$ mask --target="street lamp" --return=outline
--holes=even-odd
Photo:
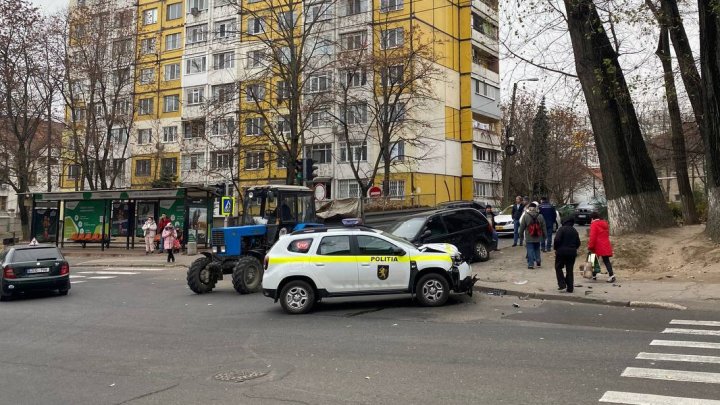
[[[515,102],[518,83],[525,81],[538,81],[538,78],[528,78],[524,79],[520,79],[513,84],[513,90],[511,99],[510,116],[508,127],[505,132],[505,159],[503,159],[503,194],[504,198],[508,199],[509,189],[509,179],[507,178],[509,167],[507,157],[514,155],[517,151],[517,147],[512,144],[513,138],[513,129],[515,118]]]

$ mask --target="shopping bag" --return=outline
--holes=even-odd
[[[600,266],[596,254],[592,253],[589,253],[586,261],[581,267],[582,272],[584,278],[590,279],[600,272]]]

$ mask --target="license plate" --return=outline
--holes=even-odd
[[[583,215],[579,214],[578,217],[581,218],[586,218],[586,215]]]
[[[497,225],[496,230],[503,230],[506,228],[503,226],[498,226]]]
[[[37,268],[27,269],[26,273],[29,274],[48,273],[50,272],[50,268],[46,268],[48,267],[44,268]]]

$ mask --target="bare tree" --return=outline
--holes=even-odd
[[[136,39],[134,9],[120,2],[100,1],[76,7],[67,12],[61,32],[66,33],[67,37],[62,43],[63,47],[57,53],[65,67],[65,85],[62,92],[68,114],[69,154],[63,157],[80,167],[81,180],[76,187],[83,189],[87,186],[91,190],[114,188],[124,171],[130,132],[134,125],[136,110],[133,98],[135,83],[135,45]]]
[[[24,0],[0,0],[0,115],[3,119],[0,123],[0,182],[9,184],[17,194],[23,235],[26,239],[29,234],[30,211],[25,207],[26,197],[33,175],[29,169],[35,165],[47,145],[48,138],[38,136],[41,125],[51,119],[47,115],[56,83],[46,81],[49,67],[43,60],[43,39],[46,21],[33,6]]]

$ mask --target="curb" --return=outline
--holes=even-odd
[[[122,264],[122,265],[103,263],[81,263],[74,263],[73,266],[80,267],[107,267],[111,268],[115,267],[130,268],[175,268],[179,267],[188,268],[188,265],[182,264],[177,264],[171,265],[154,263],[144,264],[133,263],[131,264]]]
[[[688,307],[672,303],[658,302],[634,301],[624,301],[588,298],[586,297],[568,294],[569,295],[562,295],[534,292],[525,292],[517,290],[511,290],[499,288],[493,288],[480,285],[476,285],[473,290],[482,293],[493,293],[502,292],[502,295],[511,295],[524,298],[557,301],[574,302],[590,304],[603,305],[622,307],[649,308],[676,310],[684,310]]]

